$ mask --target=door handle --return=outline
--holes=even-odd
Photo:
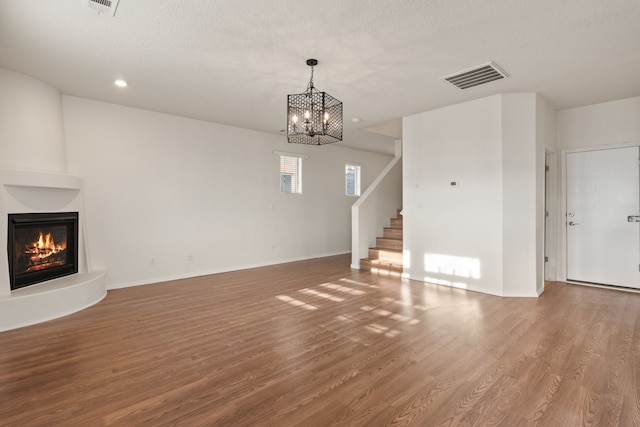
[[[628,222],[640,222],[640,216],[628,216],[627,218]]]
[[[581,224],[571,221],[567,224],[570,226],[580,225]]]

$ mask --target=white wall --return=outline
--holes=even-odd
[[[537,137],[538,126],[553,126],[537,123],[538,98],[534,93],[498,95],[426,112],[405,118],[403,132],[404,248],[411,262],[405,268],[405,274],[414,279],[505,296],[536,296],[542,290],[542,273],[540,249],[542,229],[540,225],[541,218],[540,175],[544,173],[544,165],[538,157],[543,138]],[[459,181],[459,188],[450,187],[450,181]]]
[[[506,94],[501,96],[502,147],[503,231],[502,235],[503,265],[503,296],[514,296],[531,295],[531,282],[538,283],[538,263],[536,238],[537,232],[536,212],[537,196],[537,183],[536,178],[537,168],[536,119],[536,94]]]
[[[0,169],[32,170],[54,172],[66,172],[66,165],[62,117],[62,106],[60,93],[57,89],[45,83],[22,74],[0,68]]]
[[[362,185],[365,189],[392,158],[387,156],[343,148],[338,145],[315,147],[287,144],[284,136],[268,134],[63,95],[63,105],[69,172],[83,177],[88,238],[93,268],[107,270],[107,286],[112,288],[327,255],[349,252],[351,243],[350,208],[355,199],[344,195],[344,162],[356,162],[362,165]],[[302,165],[302,195],[279,193],[279,157],[273,154],[275,150],[309,155]]]
[[[411,262],[404,266],[404,273],[414,279],[471,289],[498,295],[502,294],[502,171],[501,148],[501,99],[499,95],[406,117],[403,121],[403,213],[405,258]],[[459,181],[459,187],[451,189],[449,181]]]
[[[558,130],[557,137],[559,149],[577,149],[620,144],[640,141],[640,96],[576,108],[558,111]]]

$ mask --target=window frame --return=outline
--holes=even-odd
[[[285,194],[302,194],[302,160],[304,156],[291,153],[275,152],[273,153],[279,156],[279,181],[280,193]],[[295,189],[295,191],[286,191],[286,188],[283,184],[283,176],[290,176],[292,177],[290,185],[291,190]],[[289,168],[295,161],[295,172],[291,169],[286,171],[287,167],[285,160],[290,162]]]
[[[345,195],[349,197],[360,197],[362,193],[361,190],[361,184],[362,168],[360,164],[353,162],[345,162]],[[354,185],[353,194],[349,194],[349,168],[354,168],[355,172],[354,181]]]

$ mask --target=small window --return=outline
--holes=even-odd
[[[345,169],[345,180],[346,196],[361,196],[361,166],[358,165],[346,164]]]
[[[298,157],[293,157],[282,155],[280,157],[280,191],[284,193],[301,193],[301,163],[302,159]]]

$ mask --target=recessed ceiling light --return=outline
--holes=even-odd
[[[116,79],[118,80],[115,80],[114,84],[119,87],[127,87],[127,85],[128,85],[126,81],[121,79]]]
[[[362,119],[358,117],[353,117],[352,120],[352,122],[356,123],[361,122]]]

